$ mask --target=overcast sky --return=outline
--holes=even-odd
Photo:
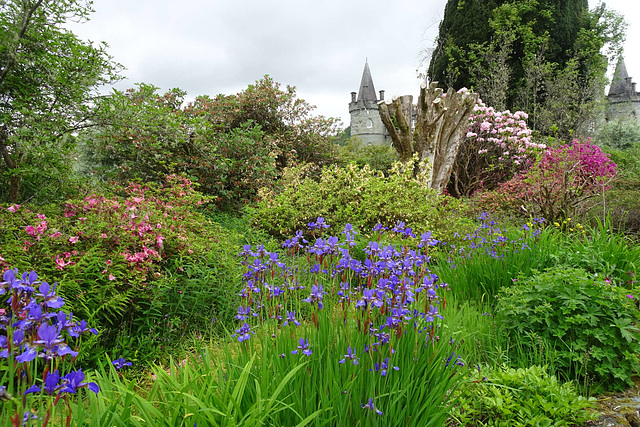
[[[160,87],[163,91],[177,87],[186,91],[191,98],[201,95],[232,94],[240,91],[266,74],[283,84],[296,86],[299,96],[317,107],[317,114],[341,118],[345,127],[349,124],[348,105],[351,91],[357,91],[365,62],[368,58],[376,90],[385,89],[387,99],[396,94],[417,94],[420,81],[417,76],[424,50],[433,46],[447,0],[276,0],[268,1],[246,0],[94,0],[94,11],[89,22],[70,26],[82,39],[108,42],[110,55],[125,67],[125,80],[117,84],[117,89],[125,89],[142,82]],[[625,61],[630,75],[640,84],[640,2],[636,0],[607,0],[606,4],[623,15],[628,23]],[[594,7],[598,0],[589,0],[590,7]]]

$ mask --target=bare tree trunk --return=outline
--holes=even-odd
[[[406,96],[400,97],[394,96],[390,105],[381,100],[378,104],[380,117],[391,137],[393,146],[399,155],[400,161],[405,162],[411,160],[413,154],[412,145],[412,133],[411,124],[413,107],[412,106],[413,96]]]
[[[0,129],[0,153],[8,170],[16,169],[19,163],[22,158],[22,154],[18,154],[18,159],[17,161],[12,157],[8,147],[7,140],[8,138],[6,129]],[[12,174],[9,180],[9,187],[8,200],[12,203],[17,203],[21,184],[21,177],[18,175]]]
[[[478,95],[467,92],[459,93],[450,88],[445,95],[442,89],[437,87],[437,83],[433,82],[427,87],[426,82],[421,85],[418,101],[415,131],[411,132],[411,115],[408,119],[403,111],[402,99],[395,97],[388,106],[383,100],[379,104],[379,113],[392,139],[393,145],[400,157],[400,161],[408,161],[414,153],[418,154],[420,161],[428,161],[431,167],[431,174],[430,187],[440,192],[445,188],[449,180],[454,162],[459,148],[469,124],[469,119],[477,102]]]

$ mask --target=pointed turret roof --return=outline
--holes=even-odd
[[[367,62],[366,61],[362,77],[359,91],[357,101],[363,100],[368,101],[377,102],[377,97],[370,70]]]
[[[624,60],[625,59],[620,55],[615,71],[609,91],[609,95],[621,95],[626,93],[627,84],[627,80],[629,77]]]

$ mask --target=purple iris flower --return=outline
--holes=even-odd
[[[241,342],[247,340],[251,338],[251,334],[255,334],[255,332],[251,331],[250,325],[246,323],[243,323],[243,324],[240,328],[235,330],[236,334],[232,335],[232,337],[236,337],[237,336],[238,341]]]
[[[298,350],[302,350],[302,354],[309,356],[313,353],[312,352],[309,348],[309,343],[308,339],[306,339],[306,343],[304,338],[300,338],[299,340],[299,344],[297,348],[297,349],[292,351],[291,354],[297,354]]]
[[[349,346],[347,350],[347,354],[343,356],[345,357],[338,362],[341,363],[345,363],[347,359],[348,360],[351,360],[354,366],[359,364],[359,359],[356,355],[356,351],[354,349],[352,352],[352,348]]]
[[[316,224],[317,228],[329,228],[329,225],[326,223],[324,218],[322,217],[318,217],[316,220]]]
[[[297,326],[301,325],[300,324],[300,323],[295,317],[296,314],[295,309],[293,312],[287,311],[287,317],[283,325],[289,325],[287,324],[292,323]]]
[[[66,375],[63,379],[63,386],[60,392],[64,392],[71,393],[75,394],[79,388],[83,388],[85,387],[97,394],[100,390],[99,386],[93,382],[87,383],[83,382],[86,377],[80,368],[78,371],[72,372]]]
[[[38,353],[36,349],[29,346],[31,345],[27,344],[21,348],[24,350],[20,355],[16,356],[15,360],[20,363],[29,362],[33,360],[37,357]]]
[[[82,334],[86,332],[89,332],[95,335],[98,335],[97,329],[93,328],[89,328],[87,324],[86,320],[82,319],[80,323],[75,325],[70,329],[68,331],[70,336],[75,337],[77,337]]]
[[[311,289],[311,293],[308,298],[307,298],[302,301],[311,303],[312,305],[317,303],[318,307],[318,308],[322,309],[323,308],[323,304],[322,302],[324,293],[322,285],[319,286],[314,284]]]
[[[356,307],[358,308],[362,307],[366,309],[368,308],[375,307],[379,308],[383,306],[384,302],[378,299],[379,294],[384,295],[384,292],[379,292],[375,289],[364,289],[362,293],[362,298],[356,303]]]
[[[453,362],[455,364],[459,366],[465,366],[465,364],[461,359],[460,355],[457,355],[457,356]],[[455,352],[452,352],[451,356],[450,356],[446,359],[445,360],[445,366],[449,366],[449,365],[454,357],[455,356],[456,356]]]
[[[59,384],[60,380],[60,376],[58,370],[54,372],[48,374],[44,381],[44,383],[41,388],[35,385],[31,387],[24,392],[25,395],[30,393],[34,393],[42,391],[49,395],[53,395],[55,391],[56,391],[60,388]]]
[[[427,246],[436,246],[440,241],[433,238],[430,230],[426,232],[422,233],[420,242],[417,246],[420,248]]]
[[[382,364],[375,363],[375,371],[380,373],[383,377],[387,375],[389,366],[388,365],[389,359],[387,356],[382,363]],[[391,366],[393,370],[399,370],[399,367],[395,366]]]
[[[237,310],[237,314],[234,318],[239,320],[244,321],[249,317],[250,313],[250,307],[239,306]]]
[[[373,231],[375,232],[378,232],[382,233],[383,231],[388,229],[388,227],[383,227],[381,223],[377,223],[375,227],[374,225]]]
[[[444,319],[443,318],[442,316],[438,314],[438,307],[436,306],[430,305],[430,308],[429,313],[425,313],[425,320],[428,322],[432,322],[434,321],[436,317],[440,319]]]
[[[0,357],[4,358],[8,358],[9,357],[8,348],[7,337],[4,335],[0,335]]]
[[[6,271],[3,275],[3,290],[6,286],[7,288],[15,290],[19,292],[33,292],[34,290],[33,285],[37,283],[37,274],[33,271],[29,272],[31,273],[24,272],[21,280],[18,276],[18,269],[14,268]]]
[[[55,309],[60,308],[64,305],[64,301],[61,297],[56,295],[55,291],[57,284],[55,282],[52,289],[47,282],[42,282],[39,287],[39,292],[34,295],[44,298],[45,302],[44,303],[45,306]]]
[[[378,415],[383,415],[383,414],[380,410],[375,407],[373,398],[369,398],[367,404],[365,404],[361,405],[362,409],[366,409],[371,411],[375,411]]]
[[[132,366],[132,363],[125,360],[126,359],[122,357],[118,359],[112,361],[112,365],[118,370],[122,369],[125,366]]]
[[[38,332],[37,332],[39,339],[34,341],[35,344],[40,344],[46,349],[50,350],[56,345],[61,343],[65,341],[60,337],[60,331],[56,325],[41,324],[38,328]]]

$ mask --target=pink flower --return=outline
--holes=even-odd
[[[109,279],[111,281],[112,281],[116,279],[114,275],[113,274],[109,274],[108,280]]]
[[[102,233],[100,237],[103,238],[107,238],[108,236],[104,233]]]
[[[69,241],[69,242],[74,244],[78,242],[79,238],[78,236],[73,236],[71,237],[70,237],[68,241]]]
[[[20,205],[15,204],[6,209],[8,210],[8,211],[13,213],[17,212],[18,209],[19,211]]]
[[[32,226],[30,225],[26,227],[25,230],[29,235],[33,237],[33,235],[34,237],[37,233],[36,229]]]
[[[625,295],[629,298],[632,299],[635,298],[631,295]]]

